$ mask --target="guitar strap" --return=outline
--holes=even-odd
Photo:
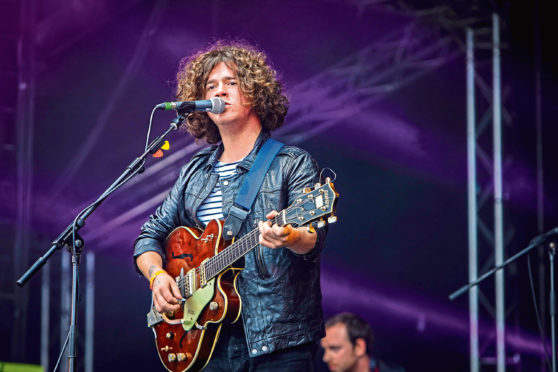
[[[273,160],[284,144],[271,138],[269,138],[262,146],[240,189],[235,201],[229,210],[229,214],[224,225],[225,239],[229,240],[238,234],[242,225],[249,213],[263,182],[265,176]]]

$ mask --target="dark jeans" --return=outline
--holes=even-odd
[[[253,358],[249,357],[247,344],[245,339],[243,325],[240,319],[235,325],[223,325],[220,336],[212,357],[206,368],[202,371],[207,372],[281,372],[290,371],[315,372],[314,358],[318,345],[314,342],[286,349],[280,350]]]

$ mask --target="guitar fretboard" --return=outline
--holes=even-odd
[[[226,268],[242,257],[259,244],[259,237],[260,233],[258,228],[256,228],[216,255],[212,257],[204,263],[206,276],[206,280],[209,280],[217,275]],[[272,224],[276,224],[280,226],[285,226],[281,218],[282,213],[279,213],[271,220]]]
[[[206,282],[210,280],[247,253],[259,244],[259,228],[256,228],[232,244],[216,255],[210,258],[201,266],[194,269],[196,278],[201,278],[202,270],[205,270],[205,280]],[[177,282],[183,296],[189,297],[192,293],[187,276],[182,276]],[[281,212],[271,219],[272,224],[276,224],[283,227],[285,224],[282,219],[283,212]]]

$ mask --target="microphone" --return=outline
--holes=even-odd
[[[225,101],[218,97],[214,97],[208,100],[185,101],[171,102],[166,102],[156,105],[157,109],[171,110],[175,110],[180,113],[189,113],[195,111],[203,111],[210,112],[216,114],[222,113],[225,109]]]

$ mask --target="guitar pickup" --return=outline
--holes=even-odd
[[[190,269],[186,275],[186,279],[188,283],[188,287],[189,291],[185,297],[187,298],[189,297],[188,295],[192,294],[198,289],[196,281],[196,269]]]
[[[182,299],[186,298],[185,278],[184,272],[184,268],[181,268],[180,273],[180,274],[176,279],[181,295],[184,298]]]

